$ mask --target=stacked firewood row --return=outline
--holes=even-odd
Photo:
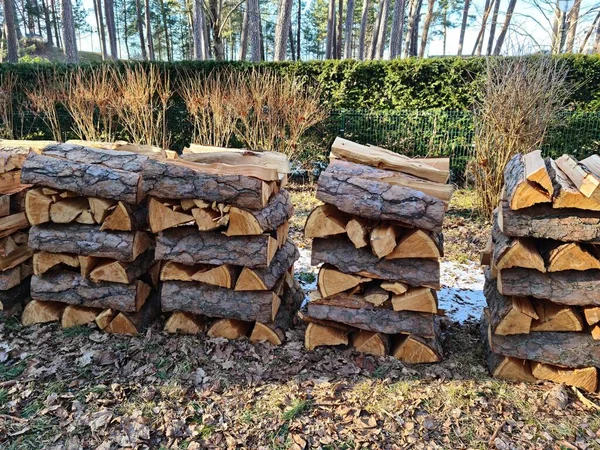
[[[143,187],[148,196],[149,227],[157,235],[156,258],[162,262],[160,273],[162,311],[171,314],[165,326],[167,332],[198,333],[206,330],[209,336],[234,339],[249,336],[252,341],[268,341],[275,344],[282,343],[302,300],[302,293],[293,278],[293,265],[299,254],[293,242],[288,238],[289,220],[294,211],[289,194],[284,188],[290,165],[284,155],[269,152],[257,153],[224,149],[192,147],[179,159],[148,162],[145,169]]]
[[[442,359],[436,290],[440,289],[440,270],[438,258],[443,256],[442,222],[452,194],[452,186],[448,184],[448,159],[410,159],[378,147],[364,146],[337,137],[332,147],[330,164],[318,180],[317,198],[325,203],[311,212],[305,227],[305,236],[312,239],[312,265],[321,265],[318,275],[318,288],[300,315],[308,323],[305,336],[305,345],[309,350],[321,345],[350,344],[359,351],[379,355],[389,354],[412,363],[436,362]]]
[[[29,297],[29,288],[32,271],[32,258],[33,252],[27,244],[29,224],[25,212],[25,195],[30,185],[21,183],[21,169],[29,151],[39,151],[39,147],[35,141],[16,141],[0,140],[0,314],[7,316],[17,314],[21,312],[23,301]]]
[[[501,378],[530,381],[548,380],[575,386],[592,392],[598,389],[598,369],[600,365],[600,221],[600,157],[596,154],[579,162],[567,154],[555,160],[542,157],[539,150],[528,154],[514,156],[506,166],[504,191],[495,215],[491,239],[481,261],[486,267],[485,293],[488,305],[482,320],[482,333],[490,350],[488,362],[492,375]]]
[[[22,319],[24,325],[60,320],[63,328],[95,322],[99,328],[108,332],[134,334],[140,332],[160,314],[160,301],[153,288],[158,280],[158,266],[154,264],[154,239],[147,231],[147,202],[142,190],[142,174],[148,155],[101,149],[71,144],[47,145],[40,153],[30,153],[22,165],[21,182],[32,185],[25,198],[25,212],[32,226],[29,235],[29,247],[34,250],[31,286],[31,300],[24,309]]]

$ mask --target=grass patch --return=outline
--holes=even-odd
[[[95,330],[90,327],[78,325],[79,326],[75,326],[63,329],[63,336],[69,338],[81,336],[85,336],[86,337],[92,334]]]
[[[283,413],[282,418],[284,421],[289,422],[293,420],[310,409],[311,409],[312,405],[312,400],[296,400],[291,406],[290,408]]]
[[[8,390],[4,388],[0,388],[0,412],[4,412],[5,407],[8,402],[9,398]]]
[[[297,273],[297,279],[302,282],[307,284],[314,283],[316,279],[316,275],[314,273],[308,272],[301,272]]]
[[[5,381],[12,380],[18,377],[26,370],[27,364],[25,360],[22,360],[15,364],[11,365],[4,364],[0,365],[0,381]]]

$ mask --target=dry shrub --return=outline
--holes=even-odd
[[[14,137],[13,126],[13,103],[16,80],[15,76],[11,72],[8,72],[0,74],[0,137],[8,139],[12,139]]]
[[[566,82],[567,72],[566,66],[558,60],[547,57],[530,58],[516,57],[514,58],[490,58],[487,62],[486,77],[482,84],[482,94],[475,111],[475,155],[467,170],[471,171],[477,192],[477,208],[482,215],[490,217],[499,200],[504,181],[503,176],[504,168],[511,157],[520,152],[526,153],[539,148],[551,123],[555,120],[557,113],[565,107],[570,90]]]
[[[48,73],[39,72],[37,76],[35,85],[24,90],[29,103],[28,106],[34,113],[40,117],[51,131],[54,140],[58,141],[62,141],[62,136],[60,123],[57,111],[57,105],[63,100],[64,84],[64,78],[56,74],[56,72]]]
[[[146,70],[140,64],[129,66],[125,66],[122,72],[114,74],[114,90],[110,98],[109,105],[132,143],[161,146],[163,148],[168,148],[169,141],[166,124],[166,113],[171,104],[172,90],[168,73],[162,74],[158,66],[152,65]]]

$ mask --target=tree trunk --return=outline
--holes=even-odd
[[[599,54],[600,54],[600,21],[599,19],[596,30],[596,35],[594,49],[594,53]]]
[[[64,51],[67,63],[77,64],[78,60],[78,57],[74,24],[71,0],[61,0],[63,37],[64,47]]]
[[[379,26],[376,50],[376,59],[382,59],[384,52],[387,39],[387,26],[389,14],[389,0],[382,0],[382,15],[381,22]]]
[[[51,8],[53,20],[52,19],[54,30],[54,35],[56,38],[56,43],[57,47],[61,48],[63,44],[62,45],[61,35],[59,31],[58,24],[58,20],[56,10],[55,0],[50,0],[51,4]]]
[[[343,23],[343,0],[338,0],[338,15],[336,33],[336,38],[335,59],[342,59],[342,45]]]
[[[199,60],[207,59],[204,53],[203,24],[203,17],[202,0],[193,0],[193,41],[194,59]]]
[[[580,47],[579,51],[580,53],[584,53],[588,42],[596,27],[600,22],[600,11],[599,11],[594,20],[594,21],[588,30]]]
[[[552,26],[552,31],[551,52],[554,54],[559,54],[561,51],[562,22],[562,13],[557,4],[554,8],[554,20]]]
[[[298,1],[297,19],[296,40],[296,48],[297,60],[300,61],[301,59],[301,22],[302,6],[302,2]]]
[[[46,2],[48,0],[42,0],[42,7],[43,9],[45,26],[46,30],[47,40],[48,45],[52,47],[54,44],[52,33],[52,24],[50,19],[50,15],[48,6]]]
[[[421,39],[421,45],[419,53],[420,58],[424,56],[424,55],[428,40],[429,29],[433,18],[434,8],[435,4],[435,0],[428,0],[428,9],[427,13],[423,27]]]
[[[246,7],[243,14],[240,42],[240,60],[245,61],[247,56],[248,40],[248,0],[246,0]]]
[[[16,30],[16,25],[14,19],[14,0],[3,0],[4,24],[4,30],[7,43],[7,53],[6,62],[16,63],[18,60],[18,46]]]
[[[344,58],[348,59],[352,58],[352,44],[353,30],[354,4],[354,0],[348,0],[347,7],[345,26],[344,45]]]
[[[390,60],[401,56],[403,32],[404,25],[405,5],[406,4],[405,0],[395,0],[394,6],[393,17],[390,41]]]
[[[127,6],[128,6],[126,2],[124,1],[122,5],[123,5],[123,38],[126,50],[126,55],[128,60],[131,59],[129,41],[129,35],[128,28],[129,20]]]
[[[470,0],[465,0],[464,5],[462,19],[459,39],[457,55],[462,55],[464,40],[465,33],[467,25],[468,17],[468,13],[470,5]]]
[[[296,47],[294,39],[294,34],[292,30],[292,27],[290,26],[288,35],[290,50],[292,61],[296,61],[297,60],[296,51]]]
[[[104,0],[105,13],[106,23],[109,41],[110,47],[110,53],[113,60],[119,59],[118,58],[117,41],[117,37],[115,21],[113,0]]]
[[[499,11],[501,0],[494,0],[494,8],[490,28],[486,55],[490,56],[492,54],[495,35],[496,30]]]
[[[508,31],[517,0],[510,0],[508,8],[506,13],[505,20],[494,49],[494,56],[500,55],[501,50]]]
[[[96,14],[96,18],[100,43],[102,58],[104,60],[108,59],[108,53],[106,45],[106,40],[103,15],[102,6],[101,0],[94,0],[94,7]]]
[[[369,50],[368,59],[375,59],[377,48],[377,42],[379,37],[379,33],[382,21],[383,8],[383,4],[386,0],[380,0],[378,7],[378,11],[373,28],[373,31],[371,43]]]
[[[148,59],[145,41],[144,35],[143,24],[143,18],[142,13],[141,0],[135,0],[136,12],[136,25],[139,37],[141,51],[141,55],[143,60],[147,60]]]
[[[248,0],[248,30],[251,55],[251,61],[256,62],[261,61],[262,57],[261,50],[261,29],[259,3],[258,0]]]
[[[574,44],[577,28],[581,3],[581,0],[575,0],[575,1],[567,17],[567,36],[565,52],[569,53],[573,53]]]
[[[264,34],[262,24],[262,17],[260,9],[260,5],[259,3],[258,12],[259,36],[260,38],[260,60],[263,61],[265,60],[266,56],[264,41]]]
[[[359,38],[359,53],[358,60],[365,60],[365,50],[366,32],[367,28],[368,20],[369,0],[363,0],[362,12],[361,17],[361,26]]]
[[[332,59],[333,57],[335,41],[335,0],[329,0],[328,7],[327,31],[326,38],[326,59]]]
[[[405,57],[411,56],[412,38],[414,34],[413,31],[416,23],[416,19],[417,3],[420,0],[411,0],[410,3],[407,26],[407,30],[405,40]]]
[[[417,8],[415,16],[415,25],[413,26],[411,39],[410,56],[417,56],[418,52],[418,40],[419,26],[421,15],[421,11],[423,0],[417,0]]]
[[[291,18],[292,14],[293,0],[280,0],[279,5],[277,21],[275,30],[274,57],[274,61],[282,61],[286,59],[287,41],[289,35],[291,31]]]
[[[476,39],[476,42],[472,52],[472,56],[473,55],[481,56],[486,26],[489,15],[493,6],[494,0],[486,0],[484,10],[484,14],[482,18],[482,22],[480,30]]]
[[[161,18],[164,30],[165,36],[165,44],[167,56],[167,60],[171,62],[173,57],[172,52],[172,44],[170,35],[169,30],[169,26],[167,18],[166,8],[165,7],[164,0],[159,0]]]
[[[150,0],[145,0],[145,13],[146,33],[148,49],[148,56],[149,60],[155,60],[155,54],[153,41],[151,17]]]

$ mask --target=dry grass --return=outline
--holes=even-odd
[[[0,137],[10,139],[14,138],[13,125],[13,97],[16,84],[16,78],[11,72],[8,72],[0,74],[0,120],[1,124],[0,129]]]
[[[478,195],[477,209],[488,218],[497,204],[504,181],[503,176],[504,167],[511,157],[518,153],[524,153],[537,149],[543,140],[549,127],[558,112],[564,108],[570,89],[566,82],[567,70],[562,62],[548,57],[540,57],[535,59],[517,58],[488,59],[486,76],[482,86],[482,98],[476,106],[475,157],[467,169],[472,171]]]
[[[61,128],[57,112],[57,105],[63,100],[64,82],[64,78],[58,76],[56,72],[49,73],[51,74],[38,73],[36,82],[34,86],[24,90],[29,103],[28,107],[43,120],[46,125],[51,131],[54,140],[61,141],[62,137]]]

